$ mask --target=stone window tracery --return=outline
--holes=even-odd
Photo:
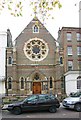
[[[40,61],[44,59],[44,57],[45,59],[48,54],[48,50],[49,51],[47,43],[43,40],[38,38],[34,38],[29,40],[25,43],[24,48],[24,50],[23,48],[25,56],[29,59],[33,61]]]

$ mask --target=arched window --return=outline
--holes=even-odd
[[[81,89],[81,76],[78,76],[77,79],[77,89]]]
[[[12,80],[10,76],[8,79],[8,89],[12,89]]]
[[[20,80],[21,84],[21,89],[24,89],[24,79],[25,78],[21,77],[21,82]]]
[[[60,64],[63,64],[63,57],[60,57]]]
[[[12,64],[12,57],[9,57],[8,60],[8,64]]]
[[[34,77],[35,80],[39,80],[39,74],[37,72]]]
[[[81,76],[78,76],[77,79],[81,79]]]
[[[33,33],[38,33],[39,31],[39,27],[36,25],[34,25],[33,29]]]
[[[52,77],[50,77],[50,88],[52,88],[53,87],[52,82]]]

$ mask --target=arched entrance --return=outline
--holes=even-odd
[[[35,73],[34,75],[33,88],[33,94],[41,94],[41,86],[40,77],[38,73]]]
[[[27,80],[28,80],[28,83],[27,84],[28,84],[28,87],[27,88],[29,88],[29,92],[31,92],[32,94],[41,94],[42,93],[43,94],[43,93],[48,93],[48,79],[47,78],[46,75],[39,71],[35,71],[31,73],[31,75],[28,78]],[[28,84],[28,83],[30,83]],[[30,84],[30,85],[29,85]]]
[[[33,94],[41,94],[41,82],[33,82]]]

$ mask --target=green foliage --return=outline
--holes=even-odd
[[[48,18],[51,16],[53,19],[53,14],[52,16],[51,11],[54,11],[54,9],[56,6],[60,9],[62,6],[59,0],[30,0],[30,4],[32,8],[35,15],[39,15],[43,17],[43,19]],[[16,16],[22,16],[22,11],[24,6],[23,1],[27,1],[25,0],[21,1],[23,0],[0,0],[0,12],[5,8],[7,8],[11,14],[11,15]]]
[[[32,4],[30,4],[32,7],[35,14],[38,15],[39,13],[40,17],[41,15],[44,20],[46,18],[47,19],[51,16],[52,19],[53,17],[53,15],[51,14],[55,9],[56,6],[60,9],[62,6],[59,0],[30,0],[30,3]]]
[[[0,0],[0,12],[1,14],[2,10],[6,8],[10,13],[12,15],[16,17],[17,16],[22,16],[22,12],[23,4],[22,0]]]

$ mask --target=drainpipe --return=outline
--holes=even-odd
[[[7,48],[6,50],[6,61],[5,72],[6,72],[5,75],[5,91],[6,89],[5,93],[6,91],[5,95],[8,96],[8,92],[7,79]]]

